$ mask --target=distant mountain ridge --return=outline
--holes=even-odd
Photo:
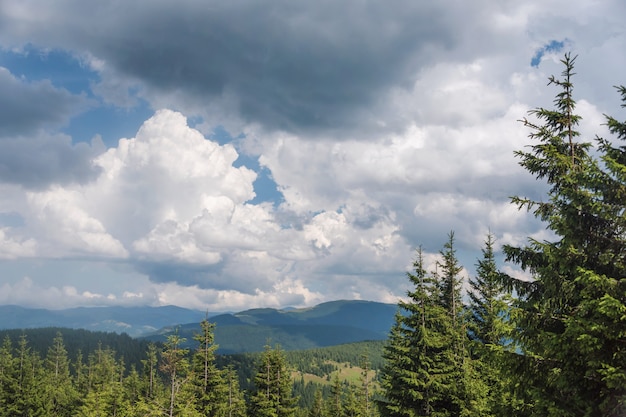
[[[320,304],[309,308],[280,310],[269,308],[257,308],[234,313],[208,313],[209,321],[216,324],[215,339],[221,353],[234,353],[260,351],[267,343],[278,344],[285,350],[294,350],[330,346],[361,341],[386,339],[397,309],[396,305],[369,301],[353,300],[340,300]],[[157,341],[164,341],[169,333],[176,331],[187,340],[188,345],[193,347],[193,334],[200,331],[199,323],[208,315],[204,312],[172,306],[160,307],[99,307],[58,310],[31,309],[15,306],[0,306],[0,329],[20,329],[50,327],[59,327],[121,333]]]
[[[82,307],[60,310],[33,309],[10,305],[0,306],[0,329],[9,329],[53,327],[60,327],[98,331],[124,333],[134,337],[158,330],[163,327],[180,323],[199,322],[205,317],[207,313],[174,306],[152,307]]]
[[[219,347],[218,352],[224,354],[261,351],[266,344],[279,344],[284,350],[299,350],[371,340],[385,340],[392,325],[397,308],[394,304],[355,300],[340,300],[320,304],[311,308],[280,310],[268,308],[246,310],[238,313],[217,315],[209,318],[210,322],[215,323],[215,340]],[[199,331],[199,323],[191,323],[165,328],[145,338],[157,341],[164,341],[168,335],[176,331],[182,337],[186,338],[189,347],[193,347],[193,334]]]

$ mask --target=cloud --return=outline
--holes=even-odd
[[[5,68],[0,67],[0,146],[3,150],[0,154],[0,181],[21,185],[28,188],[40,189],[55,183],[87,182],[95,177],[97,171],[90,161],[97,150],[85,143],[73,144],[69,136],[58,133],[50,133],[46,129],[55,129],[67,123],[71,117],[88,107],[88,101],[85,97],[74,95],[63,89],[54,87],[50,81],[29,82],[15,77]]]
[[[17,239],[11,235],[11,230],[8,228],[0,228],[0,247],[2,250],[0,253],[0,259],[13,259],[27,257],[31,257],[35,255],[37,249],[35,239],[22,238],[18,237]]]
[[[80,1],[65,0],[53,7],[39,4],[35,13],[33,2],[12,2],[5,7],[0,21],[9,42],[20,44],[26,39],[44,47],[68,47],[92,57],[95,69],[102,69],[103,85],[121,85],[126,92],[132,82],[157,107],[165,104],[162,99],[176,103],[187,113],[200,110],[207,118],[238,115],[241,123],[258,124],[269,130],[282,130],[297,133],[351,129],[380,131],[374,118],[393,114],[378,115],[380,101],[390,88],[410,88],[419,72],[446,54],[463,53],[470,32],[484,49],[511,36],[501,26],[477,24],[485,10],[468,4],[418,3],[403,0],[382,4],[356,1],[295,3],[285,0],[275,0],[261,4],[248,0],[202,3],[191,1],[174,4],[162,1],[139,2],[122,13],[112,4],[100,5],[96,14]],[[505,6],[508,12],[519,7],[512,1]]]
[[[27,196],[31,212],[28,224],[46,237],[39,255],[57,257],[93,254],[108,257],[123,258],[129,255],[121,242],[108,233],[101,221],[96,218],[84,208],[88,205],[84,193],[79,189],[70,189],[58,187],[54,187],[43,192],[28,192]]]
[[[531,60],[531,67],[538,67],[542,59],[546,53],[556,53],[554,54],[560,53],[563,49],[565,45],[566,41],[560,41],[552,40],[537,50],[535,54]]]
[[[110,148],[93,159],[100,170],[99,176],[89,183],[52,186],[44,191],[26,191],[22,207],[16,208],[23,219],[23,225],[5,228],[3,245],[20,256],[55,258],[73,257],[102,259],[111,258],[132,266],[155,283],[171,283],[211,290],[216,294],[240,294],[247,299],[269,297],[277,300],[304,303],[316,299],[322,292],[331,291],[351,297],[373,297],[378,290],[389,294],[389,282],[377,282],[381,276],[395,274],[398,264],[405,264],[410,251],[404,239],[398,235],[399,227],[392,211],[387,206],[354,198],[333,209],[301,214],[268,203],[253,205],[248,202],[254,198],[253,183],[257,174],[244,167],[233,166],[238,154],[231,145],[220,145],[207,139],[198,131],[189,127],[182,114],[162,109],[143,124],[134,138],[120,140],[117,147]],[[297,221],[295,225],[283,222],[290,212]]]
[[[85,143],[73,144],[69,136],[62,134],[49,134],[42,132],[27,137],[23,136],[0,138],[0,146],[3,150],[0,154],[0,181],[19,185],[31,189],[44,189],[53,184],[86,183],[97,177],[100,169],[92,164],[92,159],[101,147],[97,140],[89,144]]]
[[[3,110],[0,114],[0,138],[5,137],[26,136],[37,132],[44,127],[57,127],[68,122],[69,118],[87,108],[88,102],[85,97],[72,94],[66,90],[54,87],[49,80],[30,82],[14,77],[5,67],[0,67],[0,106]]]
[[[590,140],[607,114],[620,106],[611,85],[622,83],[624,37],[624,5],[618,1],[589,4],[562,1],[442,2],[429,3],[400,0],[378,4],[358,1],[295,3],[287,0],[214,2],[141,0],[121,10],[117,3],[88,4],[77,0],[58,0],[54,5],[34,0],[7,0],[0,11],[0,48],[58,49],[89,69],[86,94],[112,113],[149,107],[158,110],[147,120],[135,120],[142,127],[116,142],[77,144],[58,131],[81,109],[82,98],[61,89],[59,79],[35,82],[3,72],[4,85],[33,99],[20,103],[23,115],[32,106],[32,124],[8,120],[0,163],[0,244],[10,265],[34,258],[49,266],[52,258],[65,266],[69,259],[114,265],[102,280],[137,295],[127,299],[137,303],[173,303],[192,306],[304,305],[332,298],[366,298],[392,301],[406,289],[404,271],[410,267],[412,248],[422,243],[429,259],[435,256],[450,229],[455,231],[463,265],[471,267],[489,229],[504,243],[524,244],[527,235],[548,239],[541,224],[509,204],[511,194],[541,199],[546,189],[520,167],[512,152],[529,144],[528,132],[517,121],[535,106],[551,106],[554,90],[545,87],[547,76],[561,72],[557,56],[567,48],[579,55],[575,92],[583,121],[581,133]],[[121,301],[121,292],[81,287],[86,274],[77,268],[65,274],[76,280],[55,288],[73,287],[80,296],[64,299],[108,302],[110,293]],[[270,197],[258,184],[264,176],[278,190]],[[21,264],[22,275],[42,280]],[[598,80],[610,80],[605,89]]]

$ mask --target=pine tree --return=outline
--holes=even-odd
[[[448,410],[450,393],[455,390],[454,382],[450,376],[456,368],[450,335],[452,331],[451,317],[441,302],[443,297],[436,279],[425,271],[421,247],[413,264],[414,271],[406,274],[415,289],[407,291],[408,301],[399,301],[400,310],[396,315],[383,356],[385,360],[381,381],[384,398],[378,402],[381,415],[385,417],[402,417],[446,415],[444,410]]]
[[[448,413],[453,416],[468,415],[485,415],[487,407],[486,392],[487,388],[478,376],[477,365],[472,359],[469,354],[467,321],[468,313],[463,303],[461,292],[462,290],[463,279],[460,275],[463,269],[456,255],[454,232],[448,233],[448,239],[440,253],[441,260],[437,262],[437,271],[435,275],[440,291],[440,304],[448,314],[449,320],[448,329],[442,329],[440,336],[448,341],[449,347],[438,354],[442,356],[450,356],[447,361],[443,361],[444,366],[441,370],[449,369],[444,373],[448,387],[436,412]]]
[[[79,397],[78,393],[75,388],[70,373],[70,363],[63,339],[62,333],[57,332],[47,353],[45,361],[46,378],[44,387],[47,398],[45,407],[50,414],[61,417],[66,416],[70,417],[75,415],[75,409],[78,405]]]
[[[257,368],[257,372],[254,378],[255,390],[250,399],[250,415],[254,417],[293,417],[296,411],[297,398],[293,397],[292,390],[292,384],[291,374],[287,366],[284,354],[277,345],[273,350],[270,346],[266,346]]]
[[[158,374],[159,364],[159,358],[157,346],[153,343],[149,343],[147,349],[146,354],[146,358],[141,360],[142,368],[140,376],[140,397],[135,407],[138,415],[147,416],[163,416],[165,407],[164,406],[165,388],[161,379]]]
[[[159,380],[157,376],[158,366],[158,357],[157,348],[154,343],[149,343],[146,354],[146,359],[141,360],[143,368],[142,377],[144,387],[144,391],[146,399],[153,399],[158,391]]]
[[[336,373],[333,378],[331,382],[330,395],[328,399],[327,411],[328,417],[343,417],[344,413],[343,406],[343,397],[344,393],[343,384],[339,377],[338,373]]]
[[[186,395],[182,397],[178,394],[187,393],[181,389],[187,382],[187,375],[189,368],[189,363],[187,357],[188,349],[180,347],[186,340],[180,337],[177,332],[175,334],[169,335],[165,344],[161,357],[161,364],[160,368],[167,376],[169,383],[169,398],[168,413],[169,417],[174,417],[175,411],[184,410],[188,410],[192,406],[188,403],[194,399]]]
[[[511,295],[507,292],[503,282],[504,276],[497,268],[494,250],[494,234],[488,233],[482,251],[482,258],[478,259],[476,266],[476,276],[469,281],[469,321],[468,326],[469,336],[472,341],[470,348],[478,375],[488,391],[486,395],[487,407],[492,415],[510,415],[521,416],[519,401],[513,395],[513,382],[505,366],[505,361],[515,352],[515,346],[511,341]]]
[[[225,417],[246,417],[246,405],[242,390],[240,388],[238,377],[236,371],[230,366],[224,370],[223,376],[227,390],[227,406],[223,415]]]
[[[362,389],[359,397],[360,397],[362,404],[363,411],[363,415],[367,417],[376,417],[376,409],[373,405],[372,399],[374,392],[373,393],[372,382],[373,378],[370,374],[371,368],[371,364],[369,360],[368,355],[363,354],[360,359],[360,367],[362,368],[361,377],[361,387]]]
[[[17,389],[15,393],[14,409],[12,411],[12,415],[17,416],[28,416],[37,414],[37,394],[40,389],[38,382],[41,376],[41,368],[37,366],[38,362],[28,345],[26,336],[22,334],[19,339],[15,358],[16,362],[17,380]]]
[[[199,345],[192,358],[192,371],[191,388],[196,399],[196,408],[203,416],[220,417],[227,417],[237,415],[237,409],[242,410],[238,385],[234,386],[235,380],[224,371],[219,370],[215,363],[215,352],[218,346],[214,344],[214,332],[215,324],[205,319],[200,323],[201,331],[194,336]],[[226,377],[230,378],[227,384]]]
[[[314,394],[314,399],[312,404],[308,412],[308,417],[327,417],[325,406],[321,389],[316,388]]]
[[[476,270],[476,276],[469,281],[470,290],[468,294],[470,302],[469,330],[471,339],[487,346],[500,346],[507,343],[510,336],[510,311],[509,298],[502,280],[502,276],[497,267],[494,250],[494,234],[488,233],[482,253],[483,257],[477,261]]]
[[[10,338],[7,334],[0,348],[0,416],[12,416],[16,409],[15,399],[18,389],[18,381],[16,373],[15,359],[13,356],[13,346]]]
[[[346,387],[345,392],[343,404],[343,415],[346,417],[364,417],[366,414],[365,410],[365,402],[363,396],[363,391],[357,385],[352,383],[348,383]]]
[[[79,409],[77,415],[87,417],[98,417],[114,415],[118,415],[126,396],[123,389],[124,369],[123,361],[119,361],[115,358],[116,354],[111,348],[103,348],[100,343],[97,348],[93,353],[89,355],[87,376],[88,382],[88,389],[83,398],[83,404]]]
[[[435,273],[428,274],[424,268],[422,250],[418,249],[413,272],[406,274],[414,288],[407,293],[409,301],[401,301],[383,355],[386,362],[382,371],[383,399],[378,402],[380,414],[384,417],[484,415],[486,408],[485,387],[477,376],[475,365],[469,356],[467,345],[466,312],[461,299],[461,267],[456,256],[454,244],[454,234],[450,232]]]
[[[532,273],[533,281],[508,280],[517,292],[515,337],[523,351],[513,369],[534,415],[553,416],[619,416],[626,412],[626,274],[625,258],[626,254],[624,204],[626,192],[624,147],[615,148],[606,140],[598,139],[601,163],[593,155],[590,143],[577,142],[580,116],[576,115],[572,81],[575,58],[567,54],[562,61],[565,68],[560,79],[550,77],[550,84],[560,89],[554,100],[554,109],[537,108],[529,113],[536,121],[523,120],[531,131],[530,138],[538,143],[531,146],[530,151],[516,153],[521,160],[520,164],[538,179],[545,180],[549,186],[548,197],[544,202],[516,196],[514,203],[533,212],[555,235],[554,241],[538,241],[530,239],[526,247],[505,247],[506,258]],[[623,140],[623,125],[608,117],[609,130]]]

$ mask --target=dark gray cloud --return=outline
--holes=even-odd
[[[66,123],[70,117],[86,107],[88,103],[86,98],[74,95],[65,90],[54,87],[49,81],[43,81],[32,83],[25,82],[15,77],[7,70],[0,66],[0,118],[0,137],[32,134],[40,129],[53,126],[57,127]]]
[[[99,171],[91,162],[96,150],[86,143],[72,144],[70,138],[64,135],[56,135],[50,136],[42,134],[32,137],[0,138],[0,145],[3,149],[0,153],[0,182],[4,182],[21,185],[27,188],[38,189],[44,188],[51,184],[85,183],[93,179],[98,175]]]
[[[473,8],[456,2],[452,11],[449,4],[403,0],[384,2],[343,1],[295,2],[287,0],[260,2],[247,0],[198,2],[194,1],[173,2],[139,1],[128,5],[124,11],[115,3],[103,3],[95,10],[76,0],[67,0],[40,11],[46,18],[46,28],[30,27],[30,39],[48,45],[59,45],[90,53],[103,60],[120,75],[143,81],[148,89],[181,92],[196,99],[215,100],[226,96],[233,96],[243,120],[259,123],[269,129],[279,128],[291,131],[340,128],[368,124],[374,127],[372,110],[391,86],[410,87],[417,72],[441,51],[449,51],[462,42],[465,22],[472,22]],[[14,23],[6,16],[0,20],[10,30]]]
[[[54,183],[66,184],[73,182],[82,183],[93,179],[98,172],[92,165],[91,160],[95,153],[91,146],[86,144],[72,144],[71,138],[65,135],[44,133],[47,128],[57,129],[67,123],[69,119],[89,106],[89,100],[83,96],[74,95],[66,90],[54,87],[49,81],[40,81],[31,83],[15,77],[7,70],[0,66],[0,134],[0,181],[21,185],[27,188],[42,188]]]
[[[256,275],[253,271],[245,277],[239,276],[235,277],[231,275],[225,269],[229,259],[224,259],[213,265],[197,265],[186,263],[180,263],[173,261],[151,261],[143,260],[132,263],[138,272],[147,275],[152,282],[161,283],[175,282],[184,285],[195,285],[202,289],[225,290],[234,290],[244,294],[253,295],[257,290],[267,291],[272,289],[272,283],[262,276]],[[228,253],[224,256],[228,258]]]

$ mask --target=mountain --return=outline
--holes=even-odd
[[[352,301],[342,300],[324,303],[309,308],[281,310],[267,308],[246,310],[238,313],[217,315],[209,318],[209,321],[216,324],[214,331],[215,341],[219,346],[218,353],[226,354],[261,351],[268,343],[272,345],[279,344],[283,350],[293,350],[308,349],[371,340],[386,340],[397,310],[397,305],[366,301]],[[201,330],[197,322],[175,326],[169,326],[145,337],[150,340],[165,341],[167,336],[175,332],[187,340],[186,346],[194,349],[193,335]]]
[[[31,309],[10,305],[8,306],[0,306],[0,329],[40,328],[45,327],[60,327],[98,331],[124,333],[134,337],[155,331],[166,326],[171,326],[179,323],[200,322],[208,313],[173,306],[155,307],[84,307],[60,310]]]
[[[209,321],[215,323],[215,340],[221,354],[262,351],[266,344],[280,344],[284,350],[295,350],[315,348],[369,340],[385,340],[393,322],[397,305],[366,301],[343,300],[319,304],[313,307],[301,309],[290,308],[282,310],[267,308],[251,309],[235,313],[208,313]],[[199,322],[207,317],[207,313],[173,306],[159,307],[98,307],[57,310],[31,309],[15,306],[0,306],[0,329],[26,329],[50,327],[60,327],[105,332],[126,333],[133,337],[144,337],[149,340],[164,341],[174,330],[187,339],[187,347],[194,348],[193,334],[200,331]]]

